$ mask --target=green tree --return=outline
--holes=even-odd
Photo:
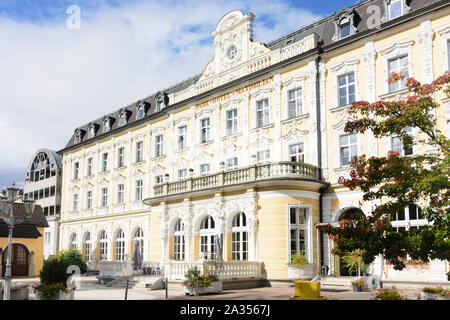
[[[434,114],[439,104],[434,100],[441,91],[450,99],[450,73],[447,72],[429,84],[422,84],[413,78],[407,78],[408,98],[397,101],[379,101],[372,103],[362,101],[354,102],[349,111],[351,119],[346,124],[345,131],[349,133],[361,133],[372,131],[376,138],[398,136],[405,147],[412,145],[428,145],[427,153],[402,157],[399,152],[389,151],[387,157],[368,157],[364,154],[351,164],[353,169],[348,180],[340,176],[338,183],[352,190],[359,189],[363,191],[363,200],[367,201],[379,199],[382,204],[373,209],[367,217],[362,216],[352,220],[342,220],[337,228],[330,225],[318,227],[335,240],[336,246],[332,253],[339,255],[359,249],[364,251],[363,257],[364,263],[372,263],[377,255],[381,255],[394,265],[394,269],[401,270],[405,267],[404,260],[408,254],[412,259],[428,262],[432,259],[450,260],[449,161],[449,139],[437,129]],[[398,232],[393,229],[390,223],[390,218],[405,207],[419,201],[426,204],[421,207],[422,214],[431,223],[421,228]],[[403,74],[392,74],[389,82],[399,81]],[[418,132],[414,138],[405,131],[409,126]]]

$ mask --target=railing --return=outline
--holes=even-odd
[[[189,98],[194,95],[213,89],[215,86],[220,85],[240,77],[259,71],[277,63],[301,54],[311,49],[316,46],[318,37],[315,33],[302,40],[278,49],[273,50],[267,53],[245,62],[233,68],[207,78],[198,82],[178,93],[174,94],[173,99],[173,104]],[[313,40],[313,46],[308,48],[308,41]],[[237,73],[237,76],[229,77],[230,73],[235,74]]]
[[[164,266],[164,275],[170,280],[184,280],[184,275],[190,268],[197,267],[199,268],[202,274],[216,274],[220,280],[235,279],[244,279],[255,278],[257,279],[261,277],[261,263],[253,261],[231,261],[217,262],[213,264],[206,262],[196,262],[174,261],[169,261]]]
[[[260,164],[240,169],[219,172],[211,175],[197,177],[193,177],[178,181],[172,182],[167,182],[154,186],[154,197],[158,197],[178,194],[187,192],[198,191],[213,188],[217,188],[244,183],[250,183],[272,179],[280,178],[281,179],[286,178],[304,180],[319,180],[319,172],[318,168],[312,165],[299,162],[278,162],[274,163]]]

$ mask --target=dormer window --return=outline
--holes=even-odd
[[[351,9],[343,9],[335,15],[334,21],[335,27],[335,33],[332,40],[335,41],[345,38],[354,34],[358,31],[355,25],[355,18],[356,12]]]
[[[111,128],[111,120],[108,116],[108,118],[104,119],[103,124],[103,133],[109,132]]]
[[[140,119],[144,117],[145,117],[146,114],[149,107],[149,104],[145,101],[138,101],[137,107],[136,118],[136,119]]]
[[[125,109],[123,109],[120,111],[119,118],[119,126],[125,126],[123,125],[127,124],[128,116],[129,111]]]
[[[94,123],[91,123],[89,127],[89,138],[92,138],[96,136],[96,132],[97,132],[98,125]]]
[[[163,102],[162,98],[159,98],[156,103],[156,112],[158,112],[162,110],[163,106]]]
[[[155,112],[159,112],[160,111],[165,107],[166,107],[168,102],[168,98],[166,93],[162,92],[157,97],[156,101],[156,105]]]
[[[403,15],[407,13],[411,10],[410,5],[409,7],[410,0],[384,0],[385,13],[382,19],[382,22],[386,22],[386,21],[394,19]]]
[[[77,129],[75,132],[75,143],[80,143],[84,134],[85,131],[80,129]]]

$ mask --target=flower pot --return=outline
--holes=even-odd
[[[185,295],[197,296],[202,294],[206,294],[207,292],[207,288],[203,287],[197,287],[187,288],[185,285],[184,290]]]
[[[310,264],[306,264],[300,268],[296,268],[294,267],[288,266],[288,277],[291,279],[296,279],[300,278],[310,280],[314,277],[314,273],[313,269],[314,265],[313,263],[308,263]]]
[[[72,289],[67,289],[68,292],[66,294],[64,291],[60,290],[56,296],[49,299],[47,300],[74,300],[74,290]],[[39,291],[36,291],[35,298],[37,300],[44,300],[44,298],[42,298]]]
[[[221,280],[216,281],[212,282],[212,285],[206,288],[206,292],[209,293],[221,293],[223,290],[223,284]]]
[[[450,300],[450,296],[441,296],[441,295],[429,292],[421,292],[420,295],[420,300]]]
[[[362,288],[357,286],[353,286],[353,291],[356,292],[362,292]]]

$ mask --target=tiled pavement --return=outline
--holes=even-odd
[[[183,292],[183,287],[180,285],[178,289],[177,286],[171,286],[168,295],[168,300],[288,300],[294,293],[294,288],[267,287],[239,290],[226,290],[221,294],[210,294],[198,296],[186,296]],[[97,283],[97,278],[93,277],[80,277],[79,287],[75,292],[75,300],[124,300],[125,296],[125,288],[111,288]],[[371,300],[376,292],[354,292],[350,289],[340,288],[323,287],[321,291],[322,296],[329,298],[335,298],[341,300]],[[165,290],[161,290],[129,289],[127,295],[128,300],[165,300]],[[26,283],[30,283],[30,299],[34,300],[35,296],[31,286],[34,283],[39,282],[38,278],[13,279],[14,282]],[[419,289],[405,289],[400,291],[407,299],[416,300],[420,291]]]

